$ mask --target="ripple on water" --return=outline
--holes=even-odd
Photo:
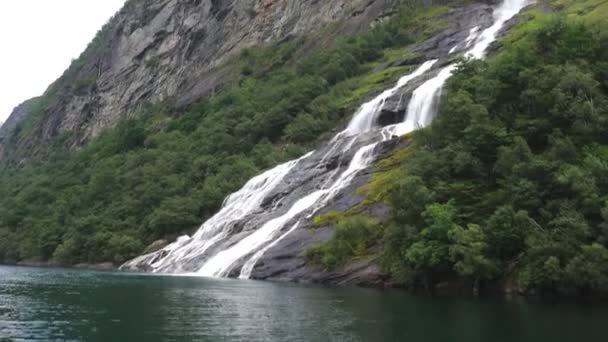
[[[604,341],[608,312],[605,308],[569,306],[545,306],[526,303],[493,301],[475,302],[413,297],[400,291],[378,291],[358,289],[337,289],[246,281],[216,281],[212,279],[144,276],[124,274],[0,267],[0,337],[8,336],[16,340],[105,341],[176,341],[185,340],[208,341],[470,341],[578,341],[581,335],[588,341]]]

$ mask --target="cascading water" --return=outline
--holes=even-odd
[[[154,253],[139,257],[129,262],[132,264],[147,263],[157,272],[170,271],[174,273],[182,271],[180,264],[187,260],[195,258],[205,253],[208,249],[228,235],[232,226],[246,216],[257,210],[267,194],[275,188],[289,172],[302,160],[314,153],[310,152],[298,160],[287,162],[251,179],[242,189],[227,197],[220,211],[204,223],[192,238],[185,236],[181,237],[175,242],[164,248],[161,253]]]
[[[446,82],[452,75],[458,65],[450,64],[442,69],[434,78],[428,80],[415,90],[408,105],[407,114],[405,122],[387,127],[383,128],[383,135],[395,135],[400,136],[406,134],[419,127],[423,127],[429,124],[436,109],[437,101]],[[504,0],[501,5],[494,10],[493,16],[494,22],[492,26],[480,32],[478,26],[471,29],[469,35],[463,43],[467,49],[464,55],[468,58],[479,59],[484,57],[487,50],[491,43],[495,41],[497,34],[507,21],[519,13],[531,0]],[[461,44],[457,44],[451,51],[455,51]]]
[[[353,136],[372,129],[378,114],[384,105],[386,100],[392,96],[396,92],[411,81],[429,71],[437,61],[437,58],[423,63],[420,67],[410,74],[399,79],[395,86],[383,92],[378,96],[369,102],[363,104],[353,117],[353,118],[345,130],[336,136],[338,138],[347,135]]]
[[[240,190],[227,198],[221,210],[204,224],[192,238],[185,236],[160,251],[136,258],[122,266],[122,269],[144,264],[148,271],[163,273],[185,273],[206,276],[226,276],[233,268],[236,262],[269,245],[292,219],[306,211],[319,209],[352,180],[359,171],[369,166],[373,160],[373,151],[377,142],[361,147],[354,155],[349,165],[335,181],[334,177],[342,170],[338,168],[324,179],[320,188],[296,201],[287,212],[264,223],[258,229],[235,244],[211,255],[206,255],[209,249],[230,237],[235,225],[261,209],[262,202],[277,185],[282,182],[297,165],[314,155],[315,151],[311,152],[299,159],[283,164],[252,179]],[[382,108],[382,103],[408,82],[429,70],[437,60],[433,60],[423,64],[412,73],[400,79],[397,86],[386,91],[361,107],[352,120],[361,124],[350,125],[333,139],[326,151],[318,151],[324,154],[319,163],[323,164],[325,157],[346,154],[356,142],[360,134],[372,129],[374,121],[364,119],[376,116]],[[194,268],[191,263],[202,262],[200,268]],[[250,261],[260,257],[255,254]]]
[[[326,147],[315,152],[311,152],[299,159],[283,164],[252,179],[240,190],[227,198],[221,210],[204,224],[194,236],[180,238],[172,244],[157,252],[139,257],[125,264],[123,268],[140,268],[143,264],[148,271],[166,273],[183,273],[219,277],[235,275],[234,271],[240,266],[239,278],[249,278],[255,266],[263,254],[300,226],[302,219],[311,217],[351,183],[355,176],[361,171],[368,168],[374,162],[376,147],[382,142],[408,133],[431,122],[442,88],[457,66],[453,64],[444,67],[414,90],[403,122],[385,127],[376,127],[376,121],[387,100],[410,82],[425,76],[438,61],[430,59],[408,75],[401,78],[394,87],[385,91],[360,107],[346,129],[335,136]],[[453,47],[450,51],[465,50],[465,56],[472,58],[482,58],[504,24],[527,4],[528,0],[505,0],[493,13],[494,24],[483,31],[478,27],[471,28],[467,38]],[[310,169],[311,175],[308,179],[315,179],[316,186],[303,192],[300,196],[284,207],[282,201],[290,195],[283,193],[275,193],[280,184],[290,184],[300,168],[306,168],[315,163]],[[330,159],[339,159],[339,165],[329,173],[320,172]],[[269,206],[265,202],[276,197],[279,201]],[[302,190],[303,186],[291,184],[294,191]],[[256,222],[255,217],[261,217],[264,221]],[[348,164],[342,163],[350,157]]]
[[[284,225],[299,214],[309,209],[314,208],[318,209],[324,206],[338,191],[346,186],[359,171],[369,166],[374,157],[373,150],[376,145],[375,143],[360,148],[351,161],[349,166],[341,175],[330,187],[321,189],[313,192],[307,195],[296,202],[286,214],[269,221],[253,233],[240,241],[235,245],[219,253],[205,263],[198,273],[205,276],[225,276],[231,271],[231,267],[239,260],[275,238],[276,234],[280,232]]]

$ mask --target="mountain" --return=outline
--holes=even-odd
[[[395,7],[392,0],[321,1],[220,1],[130,0],[103,28],[79,59],[75,60],[65,74],[50,87],[43,97],[44,103],[38,110],[36,123],[25,139],[20,139],[17,148],[26,156],[61,135],[71,135],[64,143],[69,148],[80,146],[120,120],[134,113],[146,103],[154,103],[169,99],[182,108],[236,80],[234,76],[238,63],[229,63],[242,49],[305,34],[310,36],[308,49],[321,46],[340,34],[358,32],[367,28],[371,23],[391,14]]]
[[[37,107],[39,98],[33,98],[26,101],[14,108],[11,114],[4,123],[0,124],[0,155],[4,154],[3,153],[3,146],[7,143],[3,141],[10,136],[14,131],[17,127],[26,117],[30,113]]]
[[[79,59],[37,101],[14,112],[0,139],[0,210],[0,259],[6,262],[47,262],[66,264],[112,262],[126,270],[289,281],[421,288],[429,290],[504,291],[527,293],[604,294],[608,288],[607,212],[606,149],[608,70],[606,66],[605,4],[600,1],[410,1],[201,1],[131,0],[102,30]]]

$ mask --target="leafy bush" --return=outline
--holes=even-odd
[[[328,241],[322,244],[309,248],[306,252],[307,258],[314,264],[320,265],[327,269],[332,269],[340,265],[354,257],[359,257],[364,256],[368,253],[368,249],[374,241],[376,241],[380,231],[378,222],[364,217],[357,216],[357,217],[343,221],[337,224],[333,237]]]

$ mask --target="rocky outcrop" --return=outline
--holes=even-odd
[[[330,271],[309,264],[305,253],[309,247],[325,242],[333,236],[334,228],[330,225],[318,226],[310,218],[300,224],[299,228],[286,236],[266,252],[256,265],[252,274],[252,279],[311,283],[320,283],[336,285],[379,286],[388,284],[389,279],[381,270],[374,257],[357,260]],[[358,212],[365,212],[369,215],[383,220],[388,218],[390,214],[390,208],[383,204],[361,205],[366,195],[357,190],[368,183],[371,175],[376,170],[371,169],[358,173],[349,185],[324,208],[318,212],[319,216],[330,211],[343,213],[357,207]],[[389,155],[398,146],[405,146],[396,138],[380,144],[377,148],[378,158],[383,158]]]
[[[5,122],[0,127],[0,159],[4,152],[4,146],[6,146],[7,141],[19,126],[26,116],[36,109],[39,103],[40,98],[33,98],[25,101],[16,107],[14,109],[11,114]]]
[[[13,131],[25,118],[25,117],[35,109],[39,102],[39,98],[33,98],[25,101],[13,109],[12,113],[11,113],[6,122],[4,122],[0,128],[0,140],[1,140],[9,136]]]
[[[373,71],[380,71],[387,68],[393,67],[418,65],[429,59],[440,59],[435,68],[443,66],[450,62],[448,58],[453,58],[455,54],[465,51],[468,45],[459,43],[465,41],[472,28],[482,30],[493,24],[492,5],[498,1],[485,1],[449,10],[438,18],[445,24],[435,32],[431,34],[431,38],[411,47],[409,57],[401,57],[386,63],[377,66]],[[399,122],[403,120],[413,91],[429,78],[434,77],[437,73],[430,72],[424,77],[409,83],[400,89],[392,96],[385,101],[381,112],[377,119],[377,125],[384,126]]]
[[[324,31],[315,41],[320,44],[339,33],[355,32],[367,28],[376,20],[391,13],[397,0],[342,0],[320,1],[281,0],[130,0],[100,33],[83,55],[45,94],[49,101],[41,122],[30,139],[20,142],[22,151],[30,151],[64,132],[71,132],[68,147],[80,146],[122,118],[137,111],[144,103],[173,99],[178,106],[184,106],[214,91],[230,80],[236,65],[226,62],[243,48],[300,35],[312,35]]]

